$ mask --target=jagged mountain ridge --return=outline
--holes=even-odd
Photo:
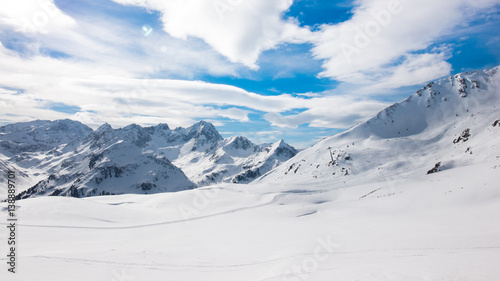
[[[261,176],[297,154],[297,150],[287,144],[282,140],[268,146],[256,145],[243,137],[233,137],[224,140],[217,146],[208,153],[204,154],[200,153],[190,153],[180,156],[174,163],[186,172],[189,177],[195,179],[199,185],[208,185],[217,182],[248,183]],[[198,165],[191,165],[194,163]]]
[[[167,124],[145,127],[134,124],[118,129],[114,129],[106,123],[94,131],[81,123],[69,120],[47,121],[38,121],[14,124],[1,127],[0,141],[1,147],[0,155],[3,165],[10,165],[28,178],[23,182],[32,187],[20,194],[19,198],[46,195],[73,196],[77,197],[107,194],[138,193],[150,193],[178,191],[221,182],[248,183],[298,153],[294,148],[281,141],[267,147],[256,145],[244,137],[223,138],[212,124],[202,121],[188,128],[178,128],[171,130]],[[36,147],[37,140],[52,140],[46,143],[42,142]],[[20,140],[29,139],[26,144]]]
[[[439,171],[476,164],[490,163],[488,173],[500,167],[500,110],[500,83],[499,66],[490,70],[461,73],[429,84],[406,99],[387,108],[368,120],[342,133],[324,139],[312,147],[302,151],[279,167],[268,173],[256,181],[264,183],[328,182],[338,187],[374,182],[379,182],[397,178],[425,174],[435,168]]]

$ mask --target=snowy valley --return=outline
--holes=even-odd
[[[105,125],[94,131],[75,121],[37,121],[6,126],[0,129],[1,167],[16,170],[25,199],[17,201],[19,221],[19,274],[8,280],[240,280],[443,281],[495,281],[500,279],[500,226],[497,222],[500,211],[500,74],[498,67],[490,70],[458,74],[429,84],[403,101],[384,110],[370,119],[340,134],[326,138],[315,145],[299,152],[282,141],[266,146],[256,145],[243,137],[223,139],[210,123],[201,122],[189,128],[171,130],[165,124],[146,128],[134,124],[119,130]],[[2,214],[6,214],[7,204],[1,202]],[[111,196],[96,196],[109,193],[122,194]],[[2,181],[2,197],[7,192]]]

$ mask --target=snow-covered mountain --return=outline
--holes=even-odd
[[[410,97],[382,111],[372,118],[340,134],[326,138],[312,147],[305,150],[258,180],[263,183],[294,183],[301,182],[311,184],[318,182],[325,182],[342,186],[384,181],[391,179],[418,175],[480,163],[491,163],[489,170],[484,173],[493,173],[500,165],[500,81],[499,66],[491,70],[458,74],[429,84]]]
[[[185,173],[187,177],[198,186],[204,186],[222,182],[243,183],[249,183],[297,154],[297,150],[287,144],[282,140],[270,145],[256,145],[246,138],[241,136],[224,139],[212,124],[205,121],[201,121],[188,128],[177,128],[171,131],[165,123],[154,127],[143,128],[136,125],[131,125],[117,131],[122,139],[138,139],[137,144],[144,148],[170,160]]]
[[[289,159],[297,154],[297,150],[287,144],[282,140],[268,146],[256,145],[244,137],[233,137],[222,141],[216,146],[204,152],[180,154],[174,163],[186,172],[187,175],[197,183],[202,186],[220,182],[245,183],[251,182],[257,178],[280,165],[283,162]]]
[[[223,138],[212,124],[202,121],[188,128],[177,128],[172,130],[165,124],[149,127],[144,127],[134,124],[115,130],[108,124],[104,124],[95,131],[78,122],[69,120],[58,121],[37,121],[8,125],[0,128],[0,142],[2,149],[0,156],[0,165],[9,167],[20,172],[20,179],[25,187],[19,198],[43,195],[83,197],[106,194],[141,193],[152,193],[178,191],[221,182],[248,183],[269,171],[296,154],[296,150],[282,141],[265,147],[254,144],[244,137]]]
[[[66,120],[49,121],[39,120],[23,123],[12,124],[0,127],[0,154],[10,157],[25,152],[45,152],[64,144],[79,140],[85,137],[91,133],[92,129],[87,126],[76,121],[65,119]]]
[[[81,143],[63,145],[49,152],[49,158],[41,163],[41,167],[46,166],[49,176],[19,195],[19,199],[42,195],[84,197],[99,195],[131,193],[152,193],[177,191],[195,188],[195,186],[180,169],[173,165],[167,158],[144,148],[145,144],[150,138],[148,131],[138,125],[132,125],[123,129],[113,130],[107,123],[91,133]]]

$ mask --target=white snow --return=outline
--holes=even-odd
[[[384,111],[368,121],[301,152],[257,181],[247,185],[222,184],[174,193],[90,197],[83,199],[60,197],[40,197],[18,201],[18,274],[7,273],[5,254],[0,257],[0,262],[5,266],[0,271],[0,280],[242,280],[443,281],[500,281],[500,225],[498,221],[500,214],[500,125],[492,126],[496,120],[500,120],[498,83],[500,79],[493,71],[465,74],[437,82],[407,100]],[[6,223],[6,203],[0,203],[2,228]],[[439,173],[427,174],[439,161],[441,165]],[[0,231],[0,244],[7,239],[5,231]]]
[[[128,278],[123,280],[422,280],[498,280],[500,273],[497,262],[500,258],[500,226],[497,222],[500,211],[500,173],[482,173],[491,166],[486,164],[453,169],[428,176],[424,175],[403,179],[346,187],[333,186],[326,183],[319,185],[225,185],[182,192],[151,195],[127,195],[85,198],[43,197],[18,201],[19,231],[18,274],[12,275],[4,269],[0,271],[3,280],[114,280],[120,280],[116,275]],[[6,241],[4,230],[0,241]],[[294,271],[300,275],[286,276]],[[2,222],[6,219],[2,211]],[[0,260],[5,264],[3,255]]]

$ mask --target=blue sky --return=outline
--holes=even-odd
[[[117,128],[132,123],[147,125],[166,123],[172,127],[189,126],[200,120],[211,121],[224,136],[243,135],[257,143],[272,142],[282,139],[299,148],[304,148],[327,136],[340,132],[370,117],[387,106],[408,96],[428,82],[462,71],[490,68],[500,64],[500,0],[368,0],[346,1],[318,0],[169,0],[22,0],[1,2],[0,9],[0,124],[32,120],[69,118],[80,121],[94,128],[106,122]]]

